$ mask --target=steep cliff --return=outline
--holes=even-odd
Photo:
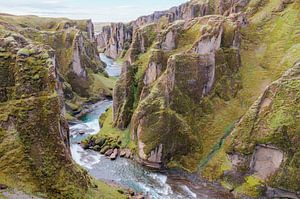
[[[131,131],[133,138],[137,140],[138,144],[139,156],[145,164],[158,164],[156,167],[164,166],[172,164],[179,164],[187,168],[194,163],[181,158],[184,156],[199,156],[202,152],[202,145],[206,145],[206,140],[202,140],[202,133],[199,124],[195,121],[201,121],[202,115],[208,105],[207,98],[217,95],[224,100],[235,95],[239,87],[239,80],[238,73],[240,65],[239,51],[234,45],[236,41],[233,33],[239,29],[233,26],[236,22],[228,18],[211,16],[203,18],[194,21],[193,27],[198,29],[200,36],[194,41],[185,45],[192,45],[192,47],[175,54],[170,53],[168,61],[165,66],[160,68],[158,64],[164,64],[163,59],[159,57],[161,60],[154,62],[150,58],[147,67],[143,71],[141,81],[137,88],[142,91],[136,98],[138,105],[133,114],[131,126]],[[227,34],[232,34],[227,43],[223,40],[230,36]],[[167,52],[161,51],[157,51],[168,56]],[[165,32],[173,32],[172,28]],[[223,88],[217,88],[220,83]],[[208,25],[211,29],[205,29]],[[158,47],[165,47],[159,44]],[[155,153],[160,150],[160,154]],[[150,53],[157,52],[155,50]]]
[[[143,164],[156,168],[165,167],[169,168],[178,167],[191,171],[196,171],[207,179],[218,181],[231,190],[239,197],[259,197],[264,194],[268,197],[286,197],[297,198],[298,182],[295,176],[299,176],[299,170],[296,165],[298,148],[297,121],[298,116],[297,95],[298,64],[294,65],[292,72],[288,72],[277,82],[270,84],[277,79],[299,59],[299,12],[300,6],[298,1],[253,1],[234,0],[230,1],[192,1],[184,5],[200,4],[209,8],[205,15],[184,18],[180,17],[173,21],[159,16],[159,12],[149,17],[140,17],[139,24],[133,25],[133,34],[130,47],[123,55],[123,59],[129,62],[116,85],[114,93],[113,123],[117,128],[130,130],[132,141],[136,146],[137,159]],[[252,105],[262,93],[266,93],[253,106]],[[185,16],[190,16],[189,9],[185,9]],[[265,91],[266,87],[272,85]]]
[[[121,52],[125,51],[126,52],[129,48],[131,41],[135,34],[135,29],[153,23],[159,23],[157,22],[167,23],[182,19],[183,20],[189,20],[199,16],[203,16],[208,14],[210,10],[209,6],[208,1],[204,2],[200,1],[191,1],[180,6],[171,8],[170,10],[162,11],[158,11],[148,16],[144,16],[140,17],[136,20],[126,24],[121,23],[103,27],[101,32],[96,36],[98,42],[98,46],[104,50],[105,54],[115,59],[124,56],[124,53]],[[118,39],[119,36],[122,39]]]
[[[115,59],[123,57],[128,49],[132,39],[134,36],[135,29],[148,25],[152,23],[168,24],[178,20],[185,20],[185,21],[193,19],[197,17],[208,15],[218,14],[227,16],[232,13],[237,13],[241,11],[247,4],[249,0],[220,0],[216,1],[202,0],[191,0],[191,1],[164,11],[157,11],[150,15],[140,17],[134,21],[127,24],[120,23],[116,24],[112,24],[108,26],[103,27],[101,32],[95,36],[97,41],[98,46],[104,51],[106,55],[111,57]]]
[[[248,17],[249,25],[242,30],[243,38],[241,48],[242,70],[241,68],[243,88],[237,96],[238,102],[232,102],[231,110],[227,110],[227,115],[231,115],[235,111],[242,110],[240,117],[244,114],[244,109],[248,108],[245,114],[240,121],[236,116],[237,123],[224,147],[221,142],[216,144],[208,160],[208,165],[205,160],[200,166],[202,175],[212,180],[222,179],[221,182],[240,196],[250,196],[256,198],[260,197],[262,193],[271,198],[276,197],[299,198],[296,194],[298,190],[294,176],[299,176],[299,168],[293,164],[297,159],[297,144],[293,142],[298,139],[297,128],[298,109],[296,101],[298,92],[296,88],[290,85],[297,85],[299,63],[294,64],[300,57],[298,48],[300,40],[297,34],[299,27],[299,14],[300,4],[296,1],[250,1],[245,12]],[[294,65],[295,66],[281,77],[283,72]],[[228,128],[226,134],[230,133],[232,129]]]
[[[51,46],[55,51],[59,78],[63,85],[64,96],[67,101],[67,109],[74,113],[78,113],[82,104],[91,101],[95,101],[107,96],[112,96],[112,85],[106,85],[108,77],[104,69],[106,66],[100,60],[94,37],[94,31],[92,22],[90,20],[74,21],[66,19],[57,19],[45,18],[39,19],[38,17],[30,16],[23,16],[23,17],[8,15],[0,15],[1,25],[3,28],[12,30],[19,33],[28,38],[36,42]]]
[[[160,168],[166,166],[179,166],[193,170],[202,157],[209,153],[209,148],[203,149],[206,145],[216,141],[223,135],[219,134],[208,140],[202,138],[208,137],[210,133],[201,129],[205,122],[205,117],[211,113],[208,108],[212,106],[211,101],[216,98],[226,102],[235,96],[241,87],[239,70],[241,65],[239,49],[240,43],[240,28],[246,24],[244,15],[234,13],[229,16],[216,15],[197,17],[191,20],[180,20],[167,24],[154,23],[135,28],[131,45],[125,56],[129,63],[123,69],[122,74],[116,85],[114,92],[113,119],[114,125],[121,129],[126,129],[130,125],[132,138],[137,144],[139,159],[150,167]],[[197,157],[191,161],[193,156]]]
[[[63,102],[58,94],[60,86],[57,80],[57,69],[53,50],[41,45],[31,45],[25,38],[18,34],[1,31],[1,119],[0,123],[1,141],[1,180],[13,186],[24,186],[34,191],[48,192],[52,196],[70,196],[81,189],[87,189],[90,183],[89,177],[80,169],[75,166],[70,155],[68,136],[68,125],[62,114]]]
[[[299,168],[299,107],[299,80],[300,64],[298,62],[278,80],[269,85],[259,98],[250,108],[235,126],[225,144],[206,167],[203,171],[203,175],[215,180],[219,178],[225,186],[230,187],[238,197],[247,196],[257,198],[263,194],[270,198],[298,198],[300,169]]]
[[[62,64],[58,48],[54,49],[47,45],[47,40],[36,42],[36,36],[46,34],[35,29],[30,31],[16,26],[8,21],[1,21],[0,32],[0,146],[0,181],[1,187],[8,186],[9,191],[19,190],[45,198],[100,198],[107,197],[110,193],[110,197],[123,198],[115,189],[103,183],[94,181],[86,172],[73,162],[70,150],[68,123],[65,118],[63,84],[60,75],[60,70],[70,67]],[[90,42],[82,43],[81,49],[90,50],[85,56],[92,56],[96,52],[89,48]],[[81,33],[77,29],[74,43],[78,42],[75,47],[80,46]],[[63,48],[68,48],[66,43],[57,42]],[[78,72],[76,62],[71,65],[74,70]],[[59,30],[52,35],[58,35],[62,34]],[[76,60],[76,55],[71,58]],[[11,19],[15,16],[7,16]],[[19,18],[18,23],[23,22]]]

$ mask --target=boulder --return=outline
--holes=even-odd
[[[265,180],[271,175],[275,173],[280,167],[284,159],[284,155],[282,151],[275,147],[270,146],[266,145],[258,145],[255,150],[253,154],[250,169],[258,176],[262,179]]]
[[[113,151],[113,152],[110,156],[109,158],[112,160],[115,160],[117,158],[118,154],[118,152],[119,150],[115,148]]]
[[[106,156],[110,156],[114,151],[114,149],[108,149],[105,153]]]
[[[0,184],[0,190],[3,190],[8,188],[8,186],[4,184]]]
[[[126,153],[126,149],[121,149],[120,152],[120,157],[125,157]]]
[[[125,159],[126,158],[131,158],[132,157],[132,153],[131,153],[130,149],[126,149]]]
[[[105,154],[110,148],[109,146],[104,146],[100,151],[101,154]]]

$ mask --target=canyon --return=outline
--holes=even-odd
[[[300,128],[299,123],[300,75],[300,26],[300,1],[292,0],[192,0],[164,11],[157,11],[150,15],[140,17],[128,23],[113,23],[104,26],[96,34],[91,20],[72,20],[64,18],[44,18],[33,16],[18,16],[0,13],[0,193],[0,198],[9,196],[8,192],[1,191],[9,189],[12,195],[20,193],[29,197],[46,198],[182,198],[299,198],[300,185]],[[155,187],[155,191],[148,193],[146,188],[133,190],[144,194],[134,196],[127,188],[135,189],[137,179],[142,179],[145,187]],[[104,175],[108,166],[114,171],[125,170],[126,174],[119,174],[125,178],[118,183],[118,176],[109,177]],[[129,159],[116,158],[122,150],[130,152]],[[99,154],[114,153],[114,163]],[[84,118],[92,117],[93,128],[88,125]],[[161,192],[162,181],[168,188],[167,194]],[[96,156],[100,161],[93,162]],[[181,187],[186,193],[178,191]],[[141,173],[146,175],[135,176]]]

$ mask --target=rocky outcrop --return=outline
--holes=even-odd
[[[269,146],[259,145],[255,148],[250,165],[250,170],[261,179],[266,180],[269,176],[274,174],[280,167],[284,159],[284,154],[282,151],[277,148]]]
[[[115,126],[121,129],[124,129],[129,125],[132,113],[132,111],[134,100],[134,86],[135,82],[134,77],[134,68],[130,66],[130,64],[129,63],[125,63],[122,68],[122,72],[120,77],[116,84],[114,91],[113,114],[113,118],[114,126]]]
[[[204,16],[210,14],[210,10],[209,1],[190,1],[188,2],[183,4],[177,7],[174,7],[168,10],[164,11],[158,11],[153,13],[153,14],[146,16],[139,17],[138,19],[132,22],[131,23],[135,26],[139,27],[148,24],[157,22],[163,18],[167,18],[168,22],[173,22],[177,20],[190,20],[194,18]]]
[[[299,95],[300,62],[296,62],[294,66],[290,69],[279,79],[270,84],[256,102],[250,108],[242,118],[237,122],[224,146],[211,161],[207,167],[213,168],[212,172],[217,173],[217,179],[221,179],[223,184],[231,188],[236,197],[249,197],[258,198],[264,196],[268,198],[286,197],[289,198],[299,198],[299,182],[298,178],[300,170],[296,163],[299,161],[298,153],[299,149],[299,145],[296,141],[300,135],[297,133],[299,126],[298,116],[299,105],[297,102]],[[206,168],[203,173],[211,171]]]
[[[129,49],[126,54],[125,57],[127,61],[131,64],[133,64],[137,59],[139,54],[145,53],[149,48],[152,44],[156,38],[157,32],[156,28],[156,24],[152,24],[139,28],[135,29],[134,32],[132,42]]]
[[[105,54],[110,57],[114,59],[115,59],[123,55],[124,51],[128,50],[133,36],[133,30],[131,25],[129,25],[121,23],[113,23],[109,26],[104,26],[101,32],[101,33],[96,36],[97,43],[100,48],[104,49]]]
[[[29,191],[47,193],[49,197],[65,197],[74,196],[77,191],[82,191],[87,190],[90,184],[90,179],[86,174],[73,163],[69,147],[69,131],[67,122],[64,118],[62,108],[64,103],[58,93],[61,93],[61,87],[58,78],[58,74],[57,65],[54,52],[49,46],[39,45],[34,45],[31,41],[26,39],[21,35],[1,30],[0,33],[0,72],[1,76],[0,85],[0,105],[1,109],[0,118],[0,143],[1,155],[0,168],[1,182],[4,178],[6,184],[12,187],[23,187]]]
[[[218,1],[214,1],[214,11],[216,14],[220,14],[226,16],[228,16],[233,13],[238,13],[242,11],[242,9],[246,7],[249,1],[250,0],[220,0]]]
[[[137,37],[138,28],[141,28],[148,25],[152,23],[157,23],[160,19],[166,18],[168,22],[172,22],[178,20],[189,20],[199,16],[203,16],[209,14],[210,9],[208,3],[203,3],[200,1],[192,1],[182,5],[178,7],[174,7],[169,10],[165,11],[158,11],[148,16],[144,16],[140,17],[136,20],[131,22],[128,24],[119,23],[117,24],[113,23],[109,26],[103,27],[101,33],[96,36],[98,45],[100,48],[104,49],[105,54],[115,59],[119,57],[125,53],[129,48],[132,42],[134,43]],[[167,38],[168,39],[172,36],[170,32]]]
[[[149,86],[160,77],[161,74],[165,71],[167,63],[167,58],[164,53],[164,52],[158,49],[153,49],[151,52],[151,56],[150,54],[148,65],[144,75],[143,80],[144,86]]]
[[[168,52],[176,48],[177,47],[177,43],[176,42],[180,33],[180,31],[184,23],[184,21],[179,21],[175,23],[166,30],[165,31],[160,33],[159,36],[159,45],[158,47],[164,51]]]
[[[9,25],[4,26],[5,28],[9,27],[13,27],[15,32],[18,32],[25,37],[39,43],[51,46],[54,51],[57,64],[59,80],[61,81],[65,99],[68,101],[67,109],[72,115],[81,111],[82,110],[78,107],[87,101],[96,101],[112,95],[112,91],[103,84],[102,79],[104,79],[108,76],[104,69],[106,65],[100,61],[96,43],[94,41],[94,28],[91,20],[86,20],[74,21],[66,19],[54,19],[48,18],[43,20],[33,16],[0,16],[0,21],[5,20]],[[16,17],[19,23],[16,23]],[[28,25],[23,25],[23,22]]]
[[[58,64],[58,70],[62,78],[66,83],[70,84],[72,90],[77,94],[82,97],[88,97],[91,95],[90,91],[90,87],[93,83],[91,77],[88,77],[92,75],[88,71],[89,68],[95,73],[102,72],[104,71],[104,67],[100,60],[99,56],[97,52],[96,46],[85,38],[82,32],[77,29],[69,28],[69,29],[61,31],[54,33],[42,32],[32,29],[26,29],[21,31],[21,34],[34,40],[38,42],[44,43],[52,47],[55,51]],[[70,98],[66,95],[67,99]]]
[[[136,29],[155,23],[159,24],[159,22],[167,24],[180,20],[187,21],[191,20],[195,18],[204,16],[209,15],[217,14],[227,16],[231,14],[237,13],[241,12],[244,7],[248,4],[248,0],[235,0],[205,1],[191,0],[191,1],[165,11],[157,11],[152,14],[147,16],[143,16],[127,24],[118,23],[118,24],[113,23],[109,26],[105,26],[100,33],[96,36],[98,45],[105,53],[107,55],[115,59],[124,56],[125,52],[128,50],[130,45],[134,40]],[[176,36],[176,32],[172,31],[169,31],[164,35],[165,39],[162,48],[166,48],[167,51],[175,47],[174,39]]]
[[[104,26],[101,31],[100,33],[95,36],[97,44],[99,48],[103,49],[107,46],[109,45],[109,41],[111,36],[111,27],[109,26]]]
[[[137,140],[138,154],[141,162],[149,167],[158,168],[165,166],[172,160],[179,161],[180,157],[187,155],[194,151],[201,153],[201,147],[200,135],[192,120],[196,120],[192,110],[200,110],[207,105],[202,101],[205,97],[217,95],[225,100],[235,95],[238,90],[238,81],[235,75],[239,72],[240,62],[238,43],[240,23],[238,16],[233,16],[226,18],[222,16],[212,16],[200,18],[189,23],[177,22],[173,23],[156,37],[149,39],[151,35],[156,35],[156,25],[149,25],[137,29],[131,47],[128,52],[129,60],[133,63],[138,59],[140,54],[149,52],[149,56],[142,74],[139,79],[131,79],[129,84],[124,79],[123,74],[114,91],[114,122],[117,127],[124,129],[131,123],[132,139]],[[191,42],[191,47],[185,52],[168,56],[169,53],[178,48],[176,44],[180,42],[180,37],[175,35],[182,34],[198,24],[200,36]],[[131,69],[130,73],[126,73],[128,78],[136,78],[136,70],[142,70],[134,64],[126,67],[127,71]],[[155,48],[148,51],[149,46],[154,43]],[[168,38],[170,31],[172,37]],[[132,93],[136,90],[136,96]],[[137,109],[133,106],[137,103]],[[133,94],[128,97],[127,93]]]
[[[250,172],[262,180],[264,180],[269,187],[280,188],[296,192],[300,189],[298,179],[300,171],[296,163],[298,160],[299,143],[296,142],[299,136],[297,132],[299,120],[297,116],[299,107],[296,101],[299,97],[299,85],[300,64],[296,63],[294,67],[285,73],[282,78],[276,81],[268,87],[260,98],[253,105],[240,121],[232,133],[231,143],[227,148],[227,154],[238,153],[242,156],[247,157],[243,163],[243,167],[248,168]]]

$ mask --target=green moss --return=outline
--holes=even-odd
[[[106,199],[125,199],[128,197],[125,195],[120,193],[119,189],[118,187],[114,187],[103,182],[97,181],[95,181],[94,184],[97,188],[90,188],[86,195],[85,194],[84,198],[91,199],[97,198]]]
[[[116,83],[116,78],[112,77],[107,78],[102,74],[92,74],[92,79],[91,92],[92,93],[95,95],[99,95],[100,92],[103,95],[112,96],[113,89]]]
[[[246,178],[246,182],[239,186],[235,189],[235,192],[243,194],[254,198],[258,198],[262,193],[260,192],[262,191],[260,185],[261,187],[262,183],[261,180],[260,180],[254,176],[249,176]]]
[[[178,35],[177,44],[177,48],[171,52],[172,55],[177,53],[186,51],[190,49],[196,41],[200,38],[201,34],[200,29],[203,25],[202,26],[201,22],[198,22],[193,25],[186,30],[184,30]]]
[[[23,48],[19,50],[17,54],[20,55],[25,56],[29,56],[31,54],[30,50],[26,49],[27,48]]]
[[[108,115],[108,111],[106,111],[106,112],[102,114],[99,118],[99,124],[101,128],[102,128],[106,120]]]
[[[121,143],[120,147],[123,148],[129,148],[133,150],[134,152],[135,148],[135,145],[131,140],[129,128],[125,129],[126,130],[121,130],[113,126],[112,115],[112,108],[108,109],[106,113],[105,112],[105,117],[103,117],[101,115],[100,119],[102,118],[102,127],[100,131],[95,137],[96,140],[99,140],[103,138],[110,138],[116,142],[121,141]]]

